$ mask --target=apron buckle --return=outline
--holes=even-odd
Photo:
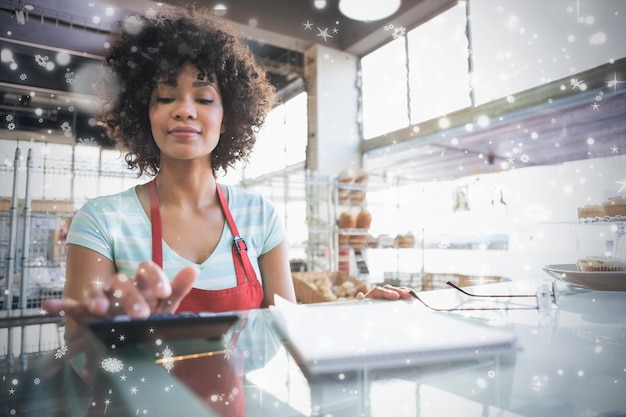
[[[244,240],[244,239],[239,236],[235,236],[234,239],[234,245],[239,253],[241,253],[243,251],[247,251],[247,246]]]

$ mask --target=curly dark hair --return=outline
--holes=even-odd
[[[226,21],[214,15],[212,11],[192,7],[163,10],[150,16],[132,15],[120,22],[112,35],[110,48],[106,56],[105,75],[94,85],[103,103],[103,110],[98,116],[98,120],[104,125],[109,136],[119,148],[127,152],[125,158],[129,169],[139,169],[139,174],[157,175],[159,169],[160,152],[152,136],[148,116],[148,106],[152,92],[160,79],[174,77],[185,63],[192,63],[202,72],[216,78],[222,96],[225,129],[211,157],[212,168],[215,175],[221,169],[225,172],[238,161],[248,162],[249,155],[256,141],[256,136],[273,104],[275,89],[268,79],[265,71],[240,37]]]

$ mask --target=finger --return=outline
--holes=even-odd
[[[170,296],[172,290],[168,279],[161,267],[151,261],[140,263],[135,276],[135,280],[138,288],[143,292],[147,293],[157,298],[166,298]]]
[[[399,293],[393,289],[393,287],[386,285],[382,287],[378,286],[369,291],[365,296],[368,298],[380,298],[385,299],[396,300],[400,298]]]
[[[150,261],[148,262],[142,262],[137,269],[135,276],[135,285],[152,311],[156,310],[161,301],[170,297],[172,290],[169,280],[162,269],[158,265]]]
[[[124,274],[117,274],[108,282],[108,288],[100,289],[90,289],[85,299],[90,300],[88,305],[92,313],[101,313],[106,316],[125,315],[134,318],[147,318],[150,314],[150,306],[136,285],[134,281]],[[107,296],[108,306],[101,299],[102,292]],[[102,310],[105,306],[108,307],[103,314]]]
[[[49,299],[43,300],[42,308],[48,314],[66,316],[71,318],[81,324],[86,324],[97,316],[92,314],[87,305],[78,303],[77,301],[67,298],[62,299]]]
[[[398,286],[397,291],[402,299],[409,299],[413,298],[412,292],[414,292],[414,290],[408,287],[399,287]]]
[[[163,311],[172,312],[176,310],[181,301],[191,290],[199,272],[195,267],[190,266],[182,269],[171,281],[171,295],[161,304],[161,308]]]

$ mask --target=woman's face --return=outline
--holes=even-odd
[[[164,79],[160,81],[152,94],[149,105],[149,118],[154,139],[161,152],[161,159],[166,158],[189,160],[201,158],[210,160],[207,156],[214,150],[218,143],[220,135],[224,130],[223,123],[223,109],[221,95],[217,84],[209,81],[209,77],[202,73],[192,64],[185,64],[175,79],[169,80]]]

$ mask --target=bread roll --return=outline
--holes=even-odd
[[[366,209],[361,209],[356,218],[356,228],[363,229],[369,229],[371,225],[372,220],[372,216],[370,212]]]
[[[354,181],[355,185],[359,186],[359,189],[354,189],[350,191],[349,196],[350,202],[354,205],[358,205],[362,203],[365,199],[366,193],[365,189],[369,180],[369,175],[365,172],[361,172],[357,174],[357,175]]]
[[[351,229],[357,227],[357,216],[355,216],[349,212],[346,211],[341,213],[338,220],[338,225],[340,229]]]
[[[338,222],[338,227],[341,229],[354,229],[356,226],[357,217],[349,212],[342,212],[339,217]],[[338,239],[339,247],[345,247],[349,245],[350,235],[343,234],[339,233]]]
[[[342,187],[342,185],[351,184],[355,181],[355,172],[351,169],[346,169],[341,171],[338,177],[339,184],[338,187],[338,197],[339,203],[344,203],[349,200],[350,190]]]

